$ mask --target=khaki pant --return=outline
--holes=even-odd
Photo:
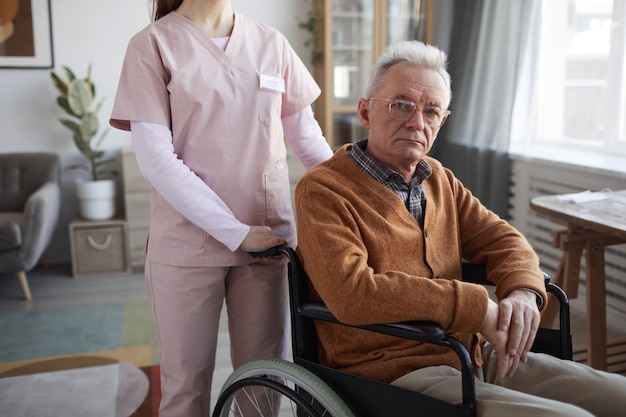
[[[476,384],[477,416],[482,417],[522,416],[543,417],[570,417],[609,416],[618,417],[626,415],[626,378],[620,375],[595,370],[587,366],[570,361],[565,361],[543,354],[529,354],[528,363],[521,363],[512,378],[495,378],[497,363],[495,353],[489,345],[482,351],[485,364],[477,373]],[[398,379],[393,384],[449,402],[462,403],[460,371],[447,366],[437,366],[417,370]]]
[[[273,259],[247,265],[231,267],[176,267],[148,261],[146,265],[146,281],[149,295],[152,303],[160,349],[161,383],[162,398],[159,417],[210,417],[211,386],[216,357],[218,329],[223,303],[226,303],[230,341],[231,362],[235,368],[253,359],[273,357],[284,358],[288,352],[289,332],[286,263],[285,259]]]

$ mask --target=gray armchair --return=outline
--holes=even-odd
[[[0,153],[0,273],[15,272],[26,299],[30,301],[31,295],[26,275],[37,263],[50,242],[58,221],[60,206],[60,190],[59,179],[60,163],[58,155],[46,153]]]

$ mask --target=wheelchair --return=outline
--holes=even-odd
[[[288,271],[292,335],[293,362],[277,359],[260,359],[249,362],[236,369],[225,382],[216,403],[212,417],[242,416],[354,417],[384,417],[447,416],[470,417],[476,415],[476,407],[473,366],[470,354],[460,342],[447,334],[444,328],[433,322],[410,322],[354,326],[362,329],[452,348],[461,362],[462,380],[462,404],[453,404],[413,391],[347,373],[321,365],[318,361],[317,350],[318,342],[313,320],[324,320],[342,325],[322,302],[309,300],[306,274],[295,251],[287,246],[278,246],[252,255],[264,258],[286,256],[288,260]],[[560,304],[558,328],[540,328],[532,351],[545,353],[567,360],[572,360],[572,347],[568,298],[561,288],[550,282],[550,277],[544,273],[546,290],[556,298]],[[489,284],[484,265],[463,263],[463,280],[483,284]]]

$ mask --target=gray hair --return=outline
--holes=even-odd
[[[367,98],[371,97],[374,92],[380,87],[384,75],[389,68],[396,64],[405,62],[426,69],[431,69],[437,71],[442,77],[448,92],[448,103],[445,104],[447,108],[452,97],[451,86],[451,78],[446,68],[447,64],[447,59],[446,54],[435,46],[427,45],[419,41],[413,40],[408,41],[403,41],[389,45],[370,70],[368,76],[365,92]]]

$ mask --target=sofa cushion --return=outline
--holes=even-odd
[[[20,247],[22,243],[22,238],[20,226],[16,223],[12,221],[0,219],[0,251],[14,250]]]
[[[2,198],[0,198],[0,212],[13,211],[22,211],[29,196],[43,184],[47,182],[58,182],[60,166],[60,160],[58,154],[46,153],[0,153],[0,187]]]

